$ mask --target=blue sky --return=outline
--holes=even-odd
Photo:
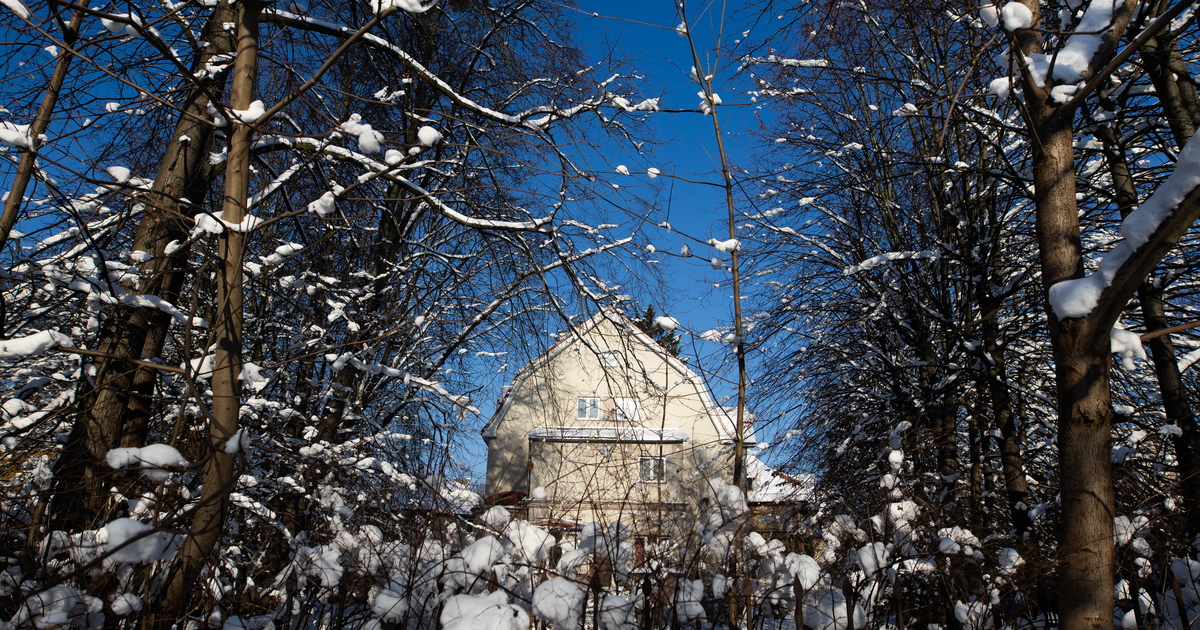
[[[729,273],[714,271],[707,261],[715,252],[691,239],[729,238],[724,189],[696,182],[721,183],[719,156],[711,119],[701,114],[659,112],[647,121],[656,143],[641,155],[624,147],[614,147],[606,156],[611,166],[625,165],[632,175],[612,177],[611,181],[621,186],[612,197],[614,203],[634,204],[639,198],[655,204],[655,215],[639,229],[638,245],[652,244],[659,252],[678,253],[685,242],[696,256],[689,259],[640,252],[640,256],[660,262],[632,269],[649,271],[638,285],[629,287],[636,299],[678,319],[684,328],[700,333],[711,328],[732,326],[732,292]],[[606,63],[611,53],[616,70],[642,77],[630,101],[659,97],[663,109],[693,109],[699,104],[698,87],[688,76],[694,60],[687,39],[677,35],[678,16],[672,1],[583,1],[565,13],[577,20],[576,41],[591,63]],[[727,150],[735,164],[745,158],[757,110],[733,89],[743,80],[722,67],[727,60],[719,59],[714,85],[727,105],[718,108]],[[712,73],[716,43],[720,37],[731,43],[741,33],[731,26],[720,27],[720,3],[689,7],[689,22],[701,62]],[[473,477],[481,482],[486,466],[484,446],[477,433],[470,437],[466,453],[459,453],[459,462],[470,467]],[[695,346],[702,356],[691,356],[691,364],[703,373],[715,369],[726,348],[696,338]],[[712,391],[718,398],[736,395],[734,383],[712,378]],[[495,412],[494,400],[479,401],[484,422]],[[651,180],[644,175],[647,167],[659,168],[664,176]],[[674,232],[649,225],[666,220]],[[684,338],[685,355],[692,353],[692,338]],[[637,226],[624,225],[612,234],[620,235]],[[510,373],[521,366],[509,366]]]

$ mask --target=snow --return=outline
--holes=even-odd
[[[168,532],[159,531],[152,525],[127,518],[122,518],[111,522],[97,532],[97,541],[104,545],[104,552],[111,562],[128,563],[148,562],[171,559],[181,542],[177,536]]]
[[[146,477],[154,481],[164,482],[169,480],[172,472],[187,467],[189,464],[175,448],[164,444],[151,444],[140,448],[132,447],[110,449],[106,455],[107,464],[112,468],[119,469],[131,467],[141,467]]]
[[[789,553],[785,560],[785,566],[787,571],[793,580],[799,580],[802,589],[806,591],[815,587],[820,579],[820,568],[816,560],[809,556],[793,553]]]
[[[1077,33],[1069,38],[1066,44],[1057,54],[1054,61],[1054,78],[1065,83],[1074,83],[1079,81],[1087,70],[1092,59],[1103,43],[1103,36],[1111,28],[1114,11],[1124,4],[1124,0],[1091,0],[1085,13],[1078,24]]]
[[[372,612],[373,616],[385,622],[398,623],[408,609],[408,597],[391,590],[384,589],[376,593],[372,606]]]
[[[668,332],[673,331],[679,326],[679,322],[675,318],[667,316],[660,316],[655,318],[655,324],[661,329]]]
[[[703,580],[689,580],[683,579],[678,581],[676,596],[676,615],[680,622],[686,623],[705,619],[705,612],[700,603],[704,593]]]
[[[572,580],[562,577],[553,577],[538,585],[533,595],[533,613],[542,620],[550,622],[554,628],[565,630],[575,630],[579,626],[586,598],[586,592],[582,586]]]
[[[1111,352],[1121,356],[1123,367],[1128,370],[1136,370],[1134,359],[1148,360],[1147,354],[1141,342],[1139,335],[1130,331],[1114,327],[1110,332]]]
[[[5,121],[0,121],[0,141],[15,148],[32,149],[32,141],[29,135],[29,125],[21,125],[12,123]]]
[[[430,148],[435,146],[443,140],[443,135],[435,128],[428,126],[422,126],[418,131],[417,138],[421,145]]]
[[[424,4],[422,0],[370,0],[370,5],[372,9],[377,15],[396,10],[401,10],[413,13],[423,13],[436,4],[436,2],[429,2],[425,0],[429,4]]]
[[[891,252],[875,256],[867,259],[858,264],[847,267],[843,270],[843,275],[851,275],[863,271],[867,271],[888,262],[908,260],[937,260],[941,257],[937,251],[929,250],[923,250],[919,251],[909,251]]]
[[[1010,95],[1013,82],[1011,77],[1001,77],[991,81],[989,85],[988,91],[1001,99],[1007,99]]]
[[[74,347],[71,338],[64,334],[53,330],[46,330],[23,337],[0,341],[0,359],[18,359],[36,356],[44,353],[54,347],[62,347],[67,348]]]
[[[106,171],[117,183],[125,183],[129,180],[131,173],[130,169],[122,166],[115,165],[107,167]]]
[[[316,213],[320,217],[326,217],[334,211],[336,198],[333,192],[326,192],[315,201],[309,203],[307,207],[307,211]]]
[[[601,624],[604,630],[634,630],[636,619],[634,607],[636,601],[614,594],[608,594],[601,602],[599,615]]]
[[[534,500],[546,500],[548,496],[546,489],[542,486],[539,486],[533,489],[532,489],[530,497]]]
[[[720,240],[713,238],[708,241],[708,244],[721,252],[729,253],[739,251],[740,249],[740,241],[736,238],[725,240]]]
[[[943,528],[938,531],[939,543],[939,551],[944,554],[952,555],[962,553],[970,556],[972,552],[971,547],[979,548],[980,543],[977,537],[968,530],[955,526],[950,528]]]
[[[858,562],[868,580],[881,569],[886,568],[889,562],[889,554],[885,545],[881,542],[869,543],[858,550]]]
[[[526,521],[517,520],[509,523],[504,530],[505,537],[516,546],[526,560],[533,562],[543,560],[549,557],[549,553],[553,548],[556,542],[549,532],[542,528],[531,524]]]
[[[463,587],[469,587],[478,578],[488,572],[493,564],[503,555],[504,550],[503,543],[491,536],[485,536],[463,549],[460,553],[446,561],[446,573],[443,580],[450,584],[456,584]]]
[[[812,500],[815,489],[815,482],[810,475],[795,478],[779,473],[768,466],[755,456],[747,454],[745,461],[745,476],[752,481],[748,496],[750,502],[795,502]]]
[[[225,443],[223,450],[226,454],[235,454],[240,452],[244,453],[248,451],[250,446],[250,442],[249,435],[244,427],[235,432]]]
[[[845,630],[850,627],[851,615],[848,611],[845,597],[839,589],[823,589],[806,596],[805,601],[803,624],[812,630]],[[853,612],[853,628],[865,628],[865,615],[861,607],[856,602]]]
[[[494,506],[481,515],[482,522],[490,528],[496,531],[502,531],[511,519],[511,515],[509,514],[508,510],[501,506]]]
[[[443,630],[528,630],[530,626],[529,616],[524,610],[508,603],[508,596],[502,589],[490,594],[477,596],[462,594],[451,597],[446,601],[440,617]]]
[[[1003,24],[1004,29],[1010,31],[1028,28],[1032,25],[1032,11],[1019,2],[1008,2],[1000,11],[1000,18]]]
[[[903,117],[916,115],[919,111],[916,105],[912,103],[906,103],[891,113],[892,117]]]
[[[0,3],[19,17],[27,20],[31,18],[31,13],[23,3],[18,0],[0,0]]]
[[[114,614],[118,616],[126,616],[134,612],[142,611],[142,600],[138,596],[126,593],[116,596],[111,603],[111,608]]]
[[[266,109],[262,100],[255,100],[250,105],[248,109],[242,110],[231,110],[233,116],[236,121],[242,124],[248,125],[256,123],[263,115]]]
[[[1167,180],[1160,185],[1149,199],[1125,218],[1121,227],[1122,241],[1103,257],[1096,272],[1081,278],[1059,282],[1049,288],[1048,296],[1053,312],[1061,319],[1085,317],[1097,306],[1101,294],[1111,283],[1116,273],[1135,251],[1145,244],[1162,223],[1171,215],[1190,192],[1200,186],[1200,142],[1194,136],[1179,154],[1174,170]]]
[[[651,167],[647,169],[647,174],[649,179],[653,179],[658,177],[661,172],[658,168]]]
[[[1016,550],[1011,548],[1003,548],[998,555],[998,570],[1001,575],[1013,575],[1019,567],[1024,564],[1024,560]]]
[[[999,14],[998,10],[994,4],[987,4],[980,7],[980,18],[989,26],[995,28],[999,23]]]
[[[361,116],[355,113],[350,116],[348,120],[340,125],[339,129],[344,132],[357,138],[359,149],[364,153],[369,154],[379,152],[385,139],[380,132],[373,130],[370,124],[361,123]]]
[[[624,165],[618,165],[615,169],[615,173],[622,175],[629,175],[630,173],[629,169]]]

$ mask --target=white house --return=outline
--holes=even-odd
[[[700,377],[619,313],[606,309],[563,337],[547,351],[520,370],[482,433],[488,448],[486,495],[527,496],[530,520],[562,524],[621,521],[641,532],[674,533],[663,529],[684,524],[686,513],[703,507],[706,479],[716,476],[730,479],[736,415],[716,405]],[[746,423],[747,447],[756,443],[751,425]]]

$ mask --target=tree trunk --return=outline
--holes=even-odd
[[[77,39],[84,15],[83,11],[77,9],[63,34],[64,46],[58,51],[56,64],[39,110],[29,129],[29,137],[33,148],[21,150],[21,158],[8,196],[5,200],[3,212],[0,216],[0,250],[4,247],[21,210],[26,190],[34,172],[40,138],[48,128],[70,65],[75,54],[72,48]]]
[[[1060,545],[1059,601],[1061,630],[1086,630],[1112,626],[1114,553],[1113,536],[1114,501],[1111,471],[1111,406],[1109,397],[1111,354],[1108,334],[1096,335],[1092,319],[1060,319],[1050,308],[1048,313],[1058,393],[1058,432],[1062,530]],[[1083,275],[1074,169],[1072,115],[1061,115],[1045,101],[1049,91],[1031,97],[1031,110],[1036,138],[1033,165],[1037,214],[1036,227],[1044,289]]]
[[[96,349],[121,357],[96,360],[93,384],[81,383],[79,413],[65,449],[56,463],[51,516],[53,528],[74,531],[96,525],[108,496],[108,479],[113,475],[105,460],[108,450],[120,446],[141,446],[145,442],[151,410],[150,401],[158,374],[121,359],[160,356],[171,320],[170,316],[156,309],[116,306],[103,327]],[[208,158],[213,142],[213,125],[206,120],[210,95],[219,98],[225,87],[228,70],[197,81],[181,106],[181,112],[141,218],[133,249],[153,254],[153,258],[139,265],[139,292],[177,302],[189,249],[182,247],[168,256],[165,248],[174,240],[187,241],[189,218],[205,197],[214,173]],[[235,43],[222,26],[235,20],[234,10],[225,0],[215,6],[202,31],[208,46],[193,60],[193,71],[206,67],[214,56],[232,53]]]
[[[209,452],[203,471],[200,503],[193,513],[193,519],[160,603],[151,623],[154,630],[167,630],[176,621],[186,617],[191,593],[196,590],[197,579],[223,533],[234,476],[234,456],[225,452],[224,444],[237,432],[241,393],[243,310],[243,258],[248,232],[228,227],[240,224],[246,216],[252,142],[252,128],[231,119],[232,132],[225,176],[225,193],[222,216],[227,226],[220,236],[220,266],[217,272],[217,309],[213,324],[216,349],[212,378],[213,400],[209,431]],[[230,107],[234,110],[248,110],[252,100],[255,84],[258,43],[258,25],[261,6],[257,0],[243,0],[238,3],[237,48]]]
[[[1185,532],[1190,538],[1200,532],[1200,431],[1179,371],[1174,344],[1169,335],[1162,335],[1148,341],[1167,421],[1179,427],[1183,435],[1172,438],[1179,467],[1179,485],[1184,498]],[[1109,126],[1102,126],[1096,134],[1104,146],[1104,151],[1116,192],[1116,202],[1122,218],[1129,215],[1137,205],[1137,196],[1130,170],[1116,132]],[[1138,296],[1147,333],[1170,327],[1163,306],[1163,289],[1148,281],[1139,285]],[[1184,132],[1188,140],[1192,135],[1185,130],[1176,133],[1177,138]]]

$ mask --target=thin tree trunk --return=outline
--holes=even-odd
[[[1182,435],[1172,438],[1180,471],[1179,482],[1184,499],[1185,531],[1190,537],[1200,532],[1200,431],[1179,371],[1174,344],[1169,335],[1161,335],[1146,342],[1149,347],[1167,420],[1180,428]],[[1118,134],[1108,125],[1102,127],[1096,132],[1104,146],[1104,152],[1117,193],[1116,202],[1122,218],[1128,216],[1137,206],[1137,194],[1127,161],[1118,141]],[[1147,332],[1165,329],[1170,325],[1166,317],[1163,302],[1163,289],[1148,281],[1139,285],[1138,296]],[[1175,134],[1186,133],[1185,143],[1192,135],[1185,128]]]
[[[56,463],[51,516],[53,528],[74,531],[96,525],[108,497],[108,480],[113,473],[104,460],[109,449],[121,446],[141,446],[145,442],[151,410],[150,401],[157,376],[153,371],[116,358],[96,360],[93,384],[82,383],[78,417],[62,454]],[[172,240],[187,241],[188,219],[206,195],[214,173],[208,159],[214,136],[212,124],[205,120],[210,99],[222,95],[229,72],[223,71],[196,82],[180,108],[181,112],[141,217],[133,248],[154,255],[139,266],[139,291],[177,303],[188,250],[182,247],[168,255],[165,250]],[[157,309],[116,306],[103,328],[96,348],[122,358],[158,357],[161,353],[172,318]],[[218,3],[202,29],[207,47],[194,58],[192,68],[197,71],[207,66],[213,57],[234,52],[234,40],[223,27],[236,17],[227,1]]]
[[[176,621],[186,617],[191,594],[223,531],[234,477],[234,456],[223,451],[225,442],[237,432],[241,395],[240,386],[243,319],[243,256],[248,232],[227,227],[220,236],[220,266],[217,272],[217,311],[213,324],[216,349],[212,379],[213,401],[209,432],[209,454],[203,471],[200,504],[193,513],[193,519],[160,603],[152,621],[154,630],[167,630]],[[237,48],[230,105],[233,110],[248,110],[254,93],[258,48],[258,28],[261,6],[257,0],[242,0],[238,3]],[[231,119],[232,133],[225,177],[225,193],[222,216],[227,225],[239,225],[246,216],[252,142],[252,128]]]
[[[4,247],[21,210],[25,193],[32,178],[41,137],[48,128],[70,65],[75,54],[72,49],[77,39],[84,15],[83,11],[77,10],[73,15],[63,35],[64,46],[58,51],[56,65],[38,112],[30,127],[29,136],[32,148],[21,150],[21,156],[9,194],[5,201],[3,212],[0,216],[0,250]]]

